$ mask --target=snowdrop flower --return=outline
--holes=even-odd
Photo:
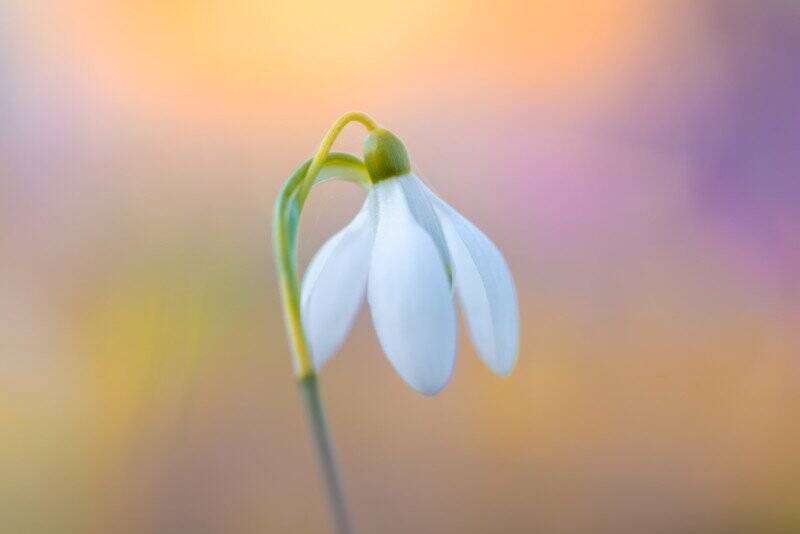
[[[456,316],[453,296],[458,296],[468,329],[481,359],[497,374],[506,375],[513,369],[517,356],[518,334],[517,302],[513,281],[504,259],[492,242],[476,227],[438,197],[413,174],[403,142],[362,113],[352,111],[339,118],[327,132],[314,156],[299,166],[286,181],[277,198],[273,218],[273,244],[286,328],[294,369],[317,451],[337,533],[350,534],[350,522],[317,380],[317,371],[338,350],[350,329],[366,293],[374,325],[382,347],[393,367],[410,386],[422,394],[435,394],[448,383],[454,366],[456,343]],[[311,261],[301,287],[297,266],[297,246],[300,215],[313,185],[335,178],[356,182],[368,189],[367,199],[356,217],[323,245]],[[368,129],[363,161],[351,155],[330,152],[333,144],[344,127],[354,121]]]
[[[505,376],[511,372],[516,362],[518,346],[518,309],[513,279],[504,258],[488,237],[463,216],[433,193],[411,170],[408,155],[401,141],[388,130],[376,128],[369,133],[364,146],[364,162],[369,175],[368,196],[356,217],[321,247],[310,263],[303,280],[300,299],[302,320],[315,369],[320,369],[337,351],[347,336],[366,294],[374,326],[382,348],[393,367],[407,384],[422,394],[431,395],[440,391],[449,381],[455,362],[457,328],[454,294],[459,302],[472,341],[482,361],[495,373]]]

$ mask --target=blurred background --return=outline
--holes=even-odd
[[[272,205],[282,181],[314,150],[328,126],[346,110],[364,110],[403,138],[422,179],[493,238],[513,269],[520,298],[521,352],[515,373],[501,380],[480,364],[462,328],[453,383],[437,397],[422,398],[402,383],[382,354],[365,312],[341,352],[322,372],[322,389],[354,518],[360,532],[403,533],[800,533],[800,6],[791,0],[758,2],[745,0],[544,2],[410,0],[396,4],[377,2],[6,0],[0,6],[0,531],[6,533],[324,533],[329,520],[285,340],[269,236]],[[345,183],[316,189],[302,218],[301,262],[355,213],[364,193]],[[351,125],[336,147],[359,154],[363,130]]]

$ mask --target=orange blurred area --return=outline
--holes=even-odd
[[[348,110],[363,110],[404,139],[419,177],[491,237],[507,258],[519,292],[521,327],[519,364],[510,378],[496,378],[481,364],[462,326],[453,382],[438,397],[421,397],[402,383],[383,355],[365,310],[342,350],[321,372],[322,391],[357,532],[408,533],[779,533],[800,531],[800,336],[800,285],[797,94],[800,89],[800,19],[791,3],[598,1],[592,2],[374,2],[68,1],[39,4],[14,0],[0,4],[0,419],[0,533],[188,533],[325,532],[328,515],[285,338],[270,239],[273,202],[286,176],[314,151],[331,122]],[[365,194],[349,184],[325,184],[312,192],[301,221],[300,264],[355,214]],[[335,148],[360,155],[363,130],[348,126]]]
[[[516,98],[543,98],[557,102],[559,94],[579,92],[585,98],[611,83],[636,61],[636,51],[648,46],[648,32],[658,17],[657,6],[638,2],[408,2],[389,4],[362,1],[340,2],[101,2],[77,1],[59,3],[48,17],[31,9],[25,16],[35,31],[37,44],[53,48],[70,69],[80,69],[82,79],[118,105],[133,106],[136,113],[167,117],[174,115],[234,120],[252,129],[262,129],[265,116],[290,107],[302,108],[305,115],[328,111],[331,104],[373,102],[382,94],[395,99],[419,87],[436,93],[438,85],[461,86],[463,94],[501,90]],[[297,120],[296,115],[284,114],[282,120]]]

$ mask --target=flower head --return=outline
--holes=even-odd
[[[448,383],[454,366],[457,328],[454,298],[457,294],[471,338],[481,359],[495,374],[508,375],[516,363],[518,344],[518,310],[513,278],[503,257],[491,240],[469,221],[431,191],[411,170],[408,156],[402,142],[389,131],[377,128],[372,131],[365,142],[365,161],[370,180],[368,195],[361,210],[348,225],[330,238],[314,256],[304,276],[301,293],[301,313],[315,368],[319,369],[339,349],[351,327],[366,293],[374,326],[382,348],[394,368],[408,385],[422,394],[436,394]]]

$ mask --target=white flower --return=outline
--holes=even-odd
[[[382,347],[393,367],[408,385],[422,394],[430,395],[439,392],[449,381],[455,362],[457,325],[452,292],[457,292],[471,338],[481,359],[494,373],[508,375],[515,365],[518,346],[518,310],[513,280],[505,260],[492,242],[470,222],[433,193],[414,175],[409,172],[398,176],[382,177],[372,185],[362,209],[348,225],[328,240],[314,256],[304,276],[301,297],[301,313],[315,368],[319,369],[341,346],[355,319],[366,291],[373,323]]]

